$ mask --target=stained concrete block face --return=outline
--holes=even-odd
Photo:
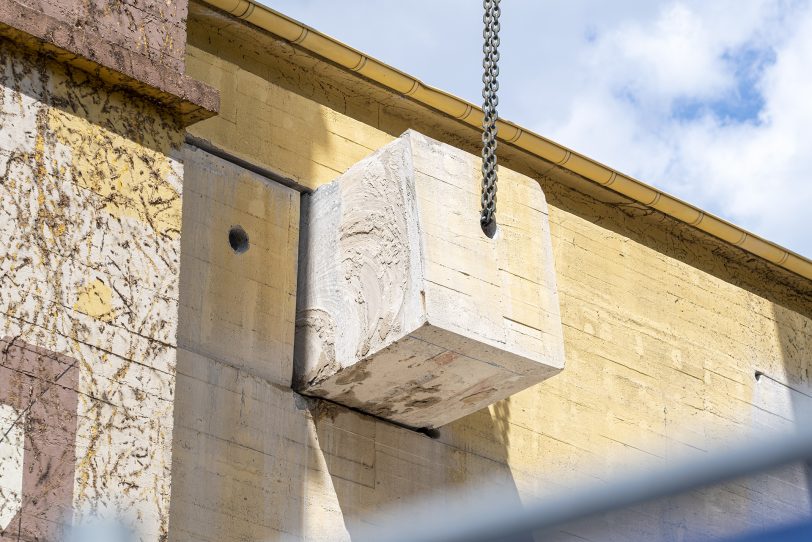
[[[552,376],[564,367],[563,343],[545,198],[537,182],[505,169],[501,169],[496,236],[488,239],[479,226],[480,159],[413,131],[409,131],[305,198],[297,311],[294,386],[304,394],[322,397],[412,427],[440,427]]]

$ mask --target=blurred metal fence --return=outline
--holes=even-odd
[[[618,510],[762,473],[779,467],[812,459],[812,429],[798,434],[776,437],[721,453],[709,454],[698,460],[685,461],[677,465],[619,478],[609,483],[563,492],[552,498],[523,506],[514,504],[517,498],[507,498],[491,487],[484,486],[472,492],[469,488],[457,498],[423,499],[410,505],[401,505],[386,516],[373,518],[353,536],[353,540],[375,542],[483,542],[527,540],[530,533],[538,540],[566,525]],[[792,526],[780,526],[774,530],[728,539],[736,542],[812,540],[812,523],[803,522]],[[478,497],[469,497],[474,492]]]

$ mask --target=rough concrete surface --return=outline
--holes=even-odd
[[[180,294],[181,312],[178,325],[178,343],[180,347],[227,362],[251,374],[289,388],[292,373],[297,259],[288,257],[297,253],[299,225],[299,193],[193,147],[184,146],[184,191]],[[242,252],[235,252],[229,243],[228,234],[233,227],[240,227],[248,236],[247,248]]]
[[[42,474],[47,484],[63,476],[73,477],[70,503],[76,521],[91,515],[121,516],[136,523],[143,539],[158,539],[166,533],[168,519],[180,243],[182,166],[177,155],[183,135],[176,119],[149,102],[105,86],[88,74],[1,41],[0,46],[0,238],[0,337],[56,353],[36,358],[34,381],[45,382],[63,355],[76,360],[75,378],[67,374],[59,381],[77,397],[75,438],[69,462]],[[37,512],[23,501],[21,516]]]
[[[555,374],[564,366],[563,345],[546,204],[537,182],[505,171],[500,199],[514,203],[499,215],[497,232],[491,240],[481,231],[478,218],[480,176],[477,157],[410,131],[304,198],[307,209],[297,301],[297,325],[294,382],[300,392],[328,399],[412,427],[437,427],[465,416]]]
[[[446,498],[450,491],[495,482],[515,505],[537,497],[554,499],[561,488],[608,481],[626,472],[719,450],[808,423],[812,326],[809,281],[787,279],[644,208],[633,207],[606,192],[587,193],[553,166],[500,145],[504,175],[515,168],[542,184],[547,201],[567,365],[558,375],[438,429],[433,438],[327,401],[303,397],[290,389],[295,309],[298,213],[297,195],[203,153],[189,161],[190,178],[181,165],[182,129],[163,109],[74,69],[67,58],[56,62],[4,42],[0,47],[0,337],[6,338],[0,354],[0,417],[9,437],[0,445],[3,539],[15,540],[28,519],[128,513],[145,541],[350,540],[371,514],[430,496]],[[376,87],[220,13],[209,12],[190,29],[189,72],[223,92],[223,114],[192,127],[193,134],[256,165],[316,189],[413,127],[448,144],[474,151],[479,137],[474,130]],[[809,467],[795,466],[568,527],[555,540],[692,540],[724,536],[810,516]],[[247,229],[252,247],[240,254],[229,248],[228,229],[236,223]],[[506,218],[524,204],[501,197],[498,212]],[[26,499],[40,490],[48,491],[54,511]],[[76,421],[73,449],[68,443]]]
[[[0,0],[0,35],[12,40],[19,46],[46,53],[62,62],[78,67],[114,85],[121,86],[157,101],[177,114],[188,124],[214,115],[220,104],[215,90],[185,75],[184,60],[186,37],[186,1],[148,0]]]
[[[810,400],[780,384],[753,376],[757,368],[801,390],[809,389],[812,346],[812,307],[807,294],[759,274],[757,262],[745,265],[723,250],[645,211],[578,192],[547,163],[524,162],[524,172],[542,183],[548,204],[567,365],[559,375],[441,428],[436,440],[329,402],[303,401],[290,391],[216,357],[183,354],[178,389],[175,452],[170,540],[349,540],[368,514],[489,479],[515,493],[516,504],[537,497],[554,498],[560,488],[605,481],[652,464],[672,463],[687,454],[701,454],[775,431],[793,431]],[[338,70],[233,20],[215,14],[190,27],[189,71],[222,91],[221,115],[193,126],[191,132],[242,158],[314,188],[327,183],[413,126],[447,143],[466,147],[478,139],[447,128],[455,122],[380,92],[353,75],[334,76]],[[570,527],[560,540],[688,540],[727,535],[810,514],[808,474],[801,465]],[[267,280],[279,288],[290,288],[289,278],[278,273]],[[267,361],[281,368],[290,358],[274,352]],[[279,245],[274,250],[280,259],[294,258],[292,249]],[[507,144],[500,147],[503,159],[517,155]],[[500,196],[499,213],[515,205]]]

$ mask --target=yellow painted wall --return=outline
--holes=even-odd
[[[803,301],[781,304],[742,287],[743,282],[700,270],[725,266],[701,261],[707,254],[667,232],[649,234],[643,225],[616,208],[566,193],[545,177],[566,350],[566,370],[547,381],[442,429],[436,440],[351,411],[299,398],[285,386],[294,304],[277,305],[285,315],[268,333],[270,349],[257,342],[257,359],[246,361],[211,352],[190,342],[179,365],[174,470],[171,540],[299,539],[335,540],[353,533],[355,515],[479,480],[495,478],[519,499],[586,482],[609,479],[623,471],[722,448],[729,438],[747,438],[769,429],[787,430],[806,399],[766,380],[755,381],[756,369],[801,388],[808,386],[812,341],[812,308]],[[329,181],[366,155],[393,139],[400,124],[379,104],[369,103],[369,114],[347,115],[303,95],[329,93],[311,72],[277,73],[278,64],[262,64],[259,45],[229,38],[228,30],[192,29],[187,58],[188,73],[221,90],[222,114],[192,127],[190,132],[239,157],[313,188]],[[809,512],[809,494],[804,472],[795,468],[780,476],[777,484],[756,481],[710,490],[683,504],[633,512],[599,525],[607,539],[624,540],[631,532],[652,539],[676,539],[700,532],[730,532]],[[269,234],[270,259],[291,263],[297,251],[281,232]],[[267,278],[274,291],[293,292],[292,275],[277,272]],[[256,178],[234,184],[235,195],[246,194],[265,181]],[[234,255],[224,251],[212,255],[210,265],[228,266]],[[267,291],[244,303],[267,306],[274,293]],[[212,300],[214,313],[230,311],[226,298]],[[192,250],[184,221],[183,251]],[[594,524],[577,533],[592,539]],[[248,326],[250,307],[237,319]],[[224,277],[220,290],[237,288]],[[264,197],[289,199],[285,192]],[[296,220],[291,210],[289,232]]]

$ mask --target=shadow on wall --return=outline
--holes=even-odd
[[[785,397],[789,397],[790,409],[789,415],[797,428],[808,428],[812,419],[812,365],[812,319],[792,311],[780,305],[773,305],[776,332],[780,348],[781,359],[769,364],[784,374],[771,375],[765,371],[765,375],[760,377],[758,385],[767,384],[784,388]],[[812,513],[812,460],[799,467],[801,474],[793,483],[805,485],[805,498],[797,500],[807,513]],[[769,379],[780,380],[780,384]]]
[[[296,256],[299,194],[197,149],[187,147],[185,165],[181,277],[169,540],[209,541],[298,539],[331,540],[345,538],[366,515],[403,501],[473,481],[496,478],[519,498],[507,463],[509,400],[496,405],[493,416],[487,409],[440,430],[439,440],[326,402],[303,398],[290,390],[294,329]],[[229,230],[236,223],[244,228],[250,243],[249,249],[238,253],[229,246]]]
[[[509,400],[441,429],[438,440],[326,402],[306,399],[291,391],[299,212],[299,194],[189,145],[185,149],[177,371],[174,412],[171,504],[169,514],[169,540],[210,541],[299,539],[333,540],[351,537],[358,521],[391,505],[479,480],[496,480],[520,498],[507,463]],[[235,251],[229,244],[229,230],[237,224],[248,234],[248,250]],[[328,143],[312,139],[309,144],[322,150]],[[298,150],[305,158],[309,149]]]
[[[108,84],[71,65],[59,62],[50,56],[28,51],[9,39],[0,37],[0,63],[13,83],[7,86],[66,116],[59,119],[64,125],[64,133],[60,136],[71,138],[70,144],[81,147],[86,152],[98,146],[99,156],[92,157],[99,161],[114,161],[122,158],[115,152],[121,144],[117,139],[122,138],[153,151],[175,158],[182,142],[183,130],[181,123],[174,115],[156,106],[153,102],[123,88]],[[96,175],[91,179],[87,179],[89,185],[95,178],[104,179],[105,169],[100,167],[98,172],[80,172],[85,175]],[[102,130],[94,131],[81,128],[84,120]],[[81,119],[80,123],[71,123],[73,117]],[[111,155],[100,155],[107,152]]]
[[[307,460],[310,437],[309,421],[302,411],[296,410],[293,393],[228,365],[182,350],[180,354],[175,419],[169,540],[208,541],[251,540],[261,541],[303,537],[304,507],[309,467]]]
[[[329,486],[329,494],[321,494],[305,512],[306,524],[302,528],[303,532],[309,532],[323,521],[319,517],[333,512],[351,538],[357,533],[360,526],[397,507],[417,504],[422,500],[450,497],[466,486],[475,492],[486,483],[498,488],[503,499],[512,499],[508,504],[520,505],[519,494],[508,463],[510,428],[510,398],[432,432],[432,436],[398,426],[381,419],[354,411],[325,400],[301,398],[307,403],[314,430],[308,453],[315,466],[329,476],[328,484],[320,483],[320,491]],[[304,261],[308,232],[301,229],[299,262]],[[514,538],[516,542],[533,538]],[[326,513],[333,505],[337,509]]]
[[[312,430],[307,412],[296,406],[297,397],[289,388],[292,364],[299,212],[299,193],[200,150],[186,145],[184,152],[184,174],[177,368],[172,455],[172,489],[169,516],[169,540],[209,541],[294,539],[304,537],[305,507],[310,500],[308,478],[315,468],[307,463]],[[235,225],[247,234],[247,246],[233,247]],[[313,147],[327,144],[314,138],[308,142]],[[313,149],[300,148],[303,158]],[[226,101],[223,107],[240,107]]]
[[[316,430],[315,446],[329,473],[347,533],[351,536],[374,517],[387,517],[387,513],[405,505],[415,505],[426,498],[439,499],[456,494],[467,486],[475,491],[487,483],[501,490],[501,495],[512,497],[516,506],[520,505],[519,495],[508,463],[510,399],[506,399],[487,409],[481,410],[459,421],[440,428],[436,436],[432,437],[393,425],[387,422],[357,413],[321,400],[311,400],[310,410]],[[531,536],[511,539],[516,542],[533,541]],[[468,442],[464,448],[457,446],[457,442]]]

